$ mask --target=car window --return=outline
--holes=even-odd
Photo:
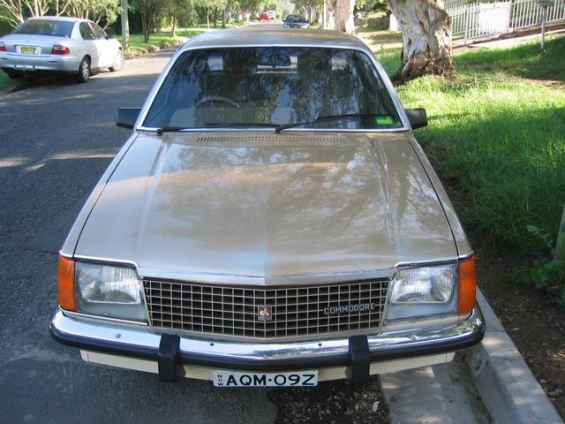
[[[292,22],[305,23],[307,22],[305,18],[299,15],[288,15],[286,19],[287,22]]]
[[[285,125],[305,123],[307,127],[316,128],[370,129],[402,126],[393,102],[371,59],[364,53],[356,50],[286,47],[266,48],[234,48],[186,51],[177,59],[158,91],[142,126],[149,128],[178,127],[189,128],[233,124],[262,124]],[[342,116],[333,120],[319,120],[319,117]]]
[[[45,19],[35,19],[26,21],[14,30],[12,33],[17,34],[23,34],[44,35],[62,37],[70,38],[71,36],[73,26],[73,22],[67,21],[57,21]]]
[[[95,39],[95,35],[92,29],[92,28],[88,22],[81,22],[80,25],[80,31],[81,37],[85,40],[93,40]]]
[[[106,34],[102,28],[98,25],[92,22],[89,22],[90,25],[95,39],[102,39],[106,37]]]

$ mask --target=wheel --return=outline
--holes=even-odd
[[[196,108],[201,107],[203,104],[211,102],[218,102],[227,103],[232,106],[237,108],[241,107],[236,102],[228,98],[220,96],[211,96],[202,99],[196,102],[195,105]]]
[[[84,57],[81,62],[79,66],[79,68],[77,76],[77,82],[82,83],[83,83],[87,82],[89,78],[91,73],[90,66],[90,60],[88,57]]]
[[[118,50],[116,54],[115,61],[112,67],[108,68],[111,72],[115,72],[119,71],[123,68],[124,62],[124,55],[122,50]]]

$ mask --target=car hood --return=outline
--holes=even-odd
[[[78,256],[136,263],[141,274],[173,278],[177,276],[199,280],[243,281],[248,284],[282,284],[290,279],[312,276],[337,279],[392,269],[397,263],[439,260],[457,256],[454,238],[435,190],[407,133],[365,135],[356,133],[346,133],[334,136],[295,132],[280,134],[218,132],[210,134],[192,133],[165,134],[161,136],[139,135],[122,157],[115,160],[118,164],[101,190],[83,222],[77,222],[81,229],[74,254]]]

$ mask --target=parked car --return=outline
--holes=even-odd
[[[0,38],[0,68],[12,78],[18,78],[26,75],[65,74],[73,76],[80,82],[87,82],[92,73],[108,68],[111,71],[118,71],[122,69],[124,62],[124,56],[121,44],[115,39],[107,35],[101,27],[91,21],[83,19],[63,17],[41,17],[28,19],[9,34]]]
[[[270,21],[269,15],[265,12],[262,12],[259,16],[259,21]]]
[[[293,15],[291,14],[286,17],[283,21],[283,27],[288,28],[307,28],[309,27],[309,23],[303,16],[299,15]]]
[[[475,299],[475,263],[473,251],[447,195],[412,132],[428,123],[424,109],[404,109],[387,75],[368,47],[358,39],[338,32],[306,29],[292,33],[280,27],[257,27],[216,31],[197,36],[178,49],[154,85],[143,107],[119,109],[117,125],[134,131],[101,178],[74,223],[59,255],[59,305],[50,327],[56,341],[79,348],[85,361],[157,373],[164,382],[184,377],[211,380],[215,386],[314,386],[320,381],[346,378],[361,384],[371,375],[450,361],[457,350],[472,346],[482,339],[486,325]]]
[[[267,14],[270,20],[274,20],[276,19],[276,15],[275,11],[271,10],[267,10],[265,13]]]

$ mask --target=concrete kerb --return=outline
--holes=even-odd
[[[477,300],[483,312],[487,326],[485,337],[481,343],[465,352],[464,356],[481,399],[491,415],[493,422],[498,423],[529,424],[533,423],[556,424],[563,424],[563,421],[541,387],[481,292],[477,292]]]
[[[179,47],[190,39],[188,38],[182,37],[173,43],[156,46],[152,46],[141,52],[135,54],[129,53],[125,53],[125,59],[130,59],[141,56],[151,53],[155,53],[163,50],[167,50]]]

